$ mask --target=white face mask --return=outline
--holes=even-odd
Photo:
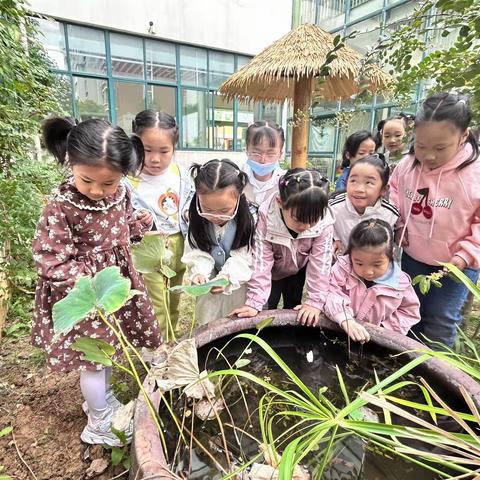
[[[221,214],[215,214],[205,213],[201,212],[198,197],[198,195],[196,201],[196,206],[197,212],[201,217],[211,221],[211,220],[215,220],[223,222],[226,222],[231,220],[234,219],[237,213],[239,205],[239,198],[238,200],[234,211],[233,214],[229,215]]]

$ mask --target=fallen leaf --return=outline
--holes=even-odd
[[[195,405],[195,414],[201,421],[208,420],[215,418],[224,408],[223,400],[219,399],[215,400],[204,399],[199,401]]]
[[[96,459],[92,461],[91,465],[87,468],[86,473],[86,478],[88,479],[93,478],[100,475],[101,474],[108,468],[109,462],[108,460],[104,458],[99,458],[101,459]]]
[[[135,400],[131,400],[128,404],[124,405],[120,408],[114,412],[112,419],[112,427],[116,430],[127,433],[127,437],[131,433],[132,429],[132,419],[134,414],[135,406]]]

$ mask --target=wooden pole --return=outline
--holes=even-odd
[[[299,167],[306,168],[307,164],[308,143],[309,121],[309,112],[311,104],[311,100],[313,85],[313,77],[302,77],[296,81],[294,92],[294,124],[292,134],[292,151],[291,168]]]

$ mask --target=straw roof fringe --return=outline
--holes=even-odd
[[[301,77],[306,76],[318,77],[324,66],[327,55],[334,49],[333,36],[315,25],[305,23],[294,29],[265,49],[234,74],[220,87],[219,92],[230,98],[236,97],[245,101],[260,100],[279,102],[293,98],[295,82]],[[362,65],[361,55],[350,47],[346,46],[336,52],[337,58],[330,63],[330,74],[321,82],[317,82],[315,96],[320,96],[326,100],[332,100],[349,97],[359,92],[360,86],[367,81],[369,90],[373,93],[381,89],[387,89],[391,81],[390,77],[375,65]]]

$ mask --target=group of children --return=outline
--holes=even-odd
[[[415,117],[413,146],[391,174],[387,160],[375,153],[378,143],[368,132],[358,132],[347,139],[344,152],[345,190],[329,198],[329,182],[316,171],[301,169],[282,170],[279,164],[284,145],[283,129],[273,124],[257,121],[247,129],[246,145],[247,161],[242,169],[230,160],[213,160],[186,171],[173,160],[179,127],[169,114],[147,110],[136,115],[131,138],[120,128],[101,120],[88,120],[77,125],[68,119],[52,118],[44,124],[45,145],[60,163],[68,165],[73,175],[54,192],[41,217],[34,242],[34,255],[40,277],[36,293],[33,342],[47,351],[49,366],[56,371],[79,370],[89,421],[82,434],[84,442],[118,444],[109,424],[118,403],[109,388],[109,369],[87,361],[68,347],[82,335],[108,340],[119,351],[114,337],[97,318],[90,318],[59,338],[53,335],[52,305],[65,296],[80,275],[92,275],[109,265],[117,265],[143,295],[131,298],[117,315],[132,345],[154,347],[160,344],[168,316],[174,329],[178,320],[178,298],[166,291],[168,283],[161,272],[140,276],[135,272],[129,246],[146,234],[166,243],[171,254],[170,266],[176,273],[169,285],[202,284],[214,278],[225,278],[228,285],[214,287],[196,303],[198,324],[222,317],[251,317],[263,309],[276,309],[282,297],[284,309],[295,309],[301,325],[316,326],[322,311],[354,340],[364,342],[370,339],[364,323],[372,323],[405,334],[411,329],[429,339],[452,345],[467,290],[445,276],[441,287],[422,296],[411,286],[410,277],[439,270],[439,262],[452,262],[476,282],[480,257],[480,202],[478,144],[468,128],[472,116],[467,101],[461,96],[446,93],[427,98]],[[382,126],[382,140],[392,160],[396,151],[405,151],[405,117],[389,119]]]

